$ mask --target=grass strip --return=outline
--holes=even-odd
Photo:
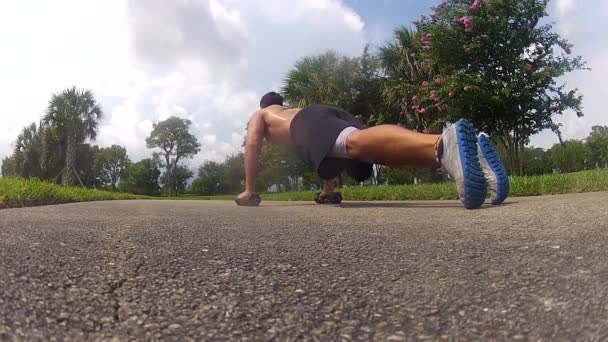
[[[91,201],[132,199],[143,198],[148,198],[145,196],[136,196],[131,194],[117,193],[105,191],[87,189],[79,187],[65,187],[36,179],[8,178],[4,177],[0,179],[0,209],[5,208],[10,208],[64,203]]]
[[[541,175],[542,176],[520,176],[510,177],[510,197],[535,196],[604,191],[608,191],[608,169],[598,169],[574,173]],[[402,185],[353,187],[338,189],[342,194],[344,200],[371,201],[416,200],[452,200],[458,198],[455,183],[451,182],[436,184]],[[273,201],[311,201],[316,191],[302,191],[298,192],[268,193],[261,194],[262,200]],[[163,199],[192,200],[233,200],[235,195],[205,196],[184,195],[177,197]]]

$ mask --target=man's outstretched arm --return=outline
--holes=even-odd
[[[247,137],[245,147],[244,163],[245,173],[245,193],[251,193],[255,192],[255,186],[259,159],[261,148],[263,143],[265,127],[265,123],[261,112],[256,112],[252,117],[249,123]]]

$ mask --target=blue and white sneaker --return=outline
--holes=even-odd
[[[486,179],[479,161],[478,156],[477,138],[474,127],[467,120],[461,119],[447,129],[443,134],[440,141],[442,150],[438,156],[443,169],[456,181],[459,196],[460,200],[467,209],[476,209],[482,206],[486,198],[487,190]]]
[[[491,203],[494,205],[501,204],[508,196],[510,190],[508,174],[503,164],[500,159],[496,148],[490,141],[486,135],[482,134],[478,136],[478,157],[488,185],[488,189],[490,193]]]

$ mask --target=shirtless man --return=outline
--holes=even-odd
[[[509,189],[507,173],[499,159],[495,148],[484,135],[476,136],[473,126],[465,120],[460,120],[449,127],[442,135],[422,134],[394,125],[380,125],[368,128],[360,123],[350,114],[340,109],[328,106],[312,105],[302,109],[283,107],[283,97],[271,91],[262,97],[259,110],[252,115],[249,123],[245,149],[244,163],[246,180],[245,191],[236,197],[237,205],[260,205],[255,189],[258,161],[264,138],[274,144],[294,144],[297,156],[313,167],[323,180],[324,188],[320,198],[326,197],[334,191],[334,179],[344,171],[360,183],[371,176],[373,163],[391,166],[408,165],[426,167],[439,167],[446,171],[456,182],[460,200],[467,209],[477,209],[484,203],[488,190],[493,204],[500,204],[506,199]]]

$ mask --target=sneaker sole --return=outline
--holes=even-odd
[[[486,179],[478,158],[477,143],[477,139],[474,127],[467,120],[461,119],[455,123],[455,127],[461,165],[463,170],[465,199],[461,199],[466,209],[476,209],[482,206],[486,198],[487,188]]]
[[[478,142],[479,146],[491,170],[494,174],[496,181],[496,197],[492,202],[493,205],[501,204],[508,196],[510,189],[508,175],[506,170],[498,155],[496,148],[485,135],[479,135]]]

